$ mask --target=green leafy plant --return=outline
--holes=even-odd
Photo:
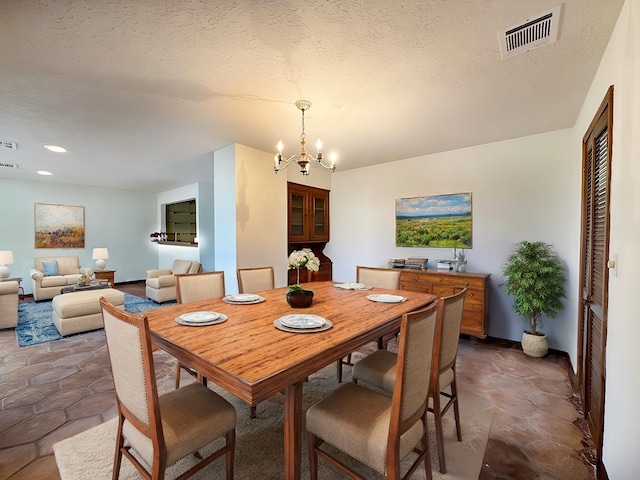
[[[541,315],[555,319],[563,307],[562,299],[566,298],[564,287],[566,277],[564,267],[561,261],[552,249],[552,245],[542,242],[534,242],[522,241],[516,245],[516,251],[509,257],[502,274],[506,277],[506,293],[514,296],[514,303],[513,308],[516,313],[529,321],[531,335],[538,335],[537,329],[538,321]]]

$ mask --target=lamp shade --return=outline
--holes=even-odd
[[[8,278],[10,271],[6,265],[14,263],[13,255],[12,251],[0,251],[0,278]]]
[[[104,270],[106,264],[105,260],[109,258],[108,249],[106,248],[94,248],[93,251],[92,259],[96,260],[96,265],[99,270]]]

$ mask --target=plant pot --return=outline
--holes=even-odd
[[[535,357],[543,357],[547,354],[548,350],[548,340],[546,335],[539,333],[535,335],[530,334],[529,332],[525,331],[522,338],[522,348],[524,353],[530,356]]]
[[[296,290],[287,292],[286,299],[289,305],[293,308],[308,308],[312,303],[314,292],[309,290]]]

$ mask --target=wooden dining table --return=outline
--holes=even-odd
[[[379,289],[363,290],[346,290],[334,287],[334,282],[313,282],[304,284],[304,288],[314,292],[313,304],[307,309],[291,309],[286,300],[287,287],[261,292],[264,302],[249,304],[228,304],[220,298],[175,305],[145,312],[148,319],[153,343],[174,356],[181,362],[199,371],[202,375],[248,404],[253,406],[279,392],[284,392],[284,476],[287,480],[300,479],[301,451],[302,395],[304,382],[307,377],[370,342],[399,330],[401,316],[405,313],[426,306],[436,299],[434,295],[414,292]],[[311,314],[319,316],[331,322],[331,327],[323,331],[286,332],[275,327],[274,320],[290,314]],[[224,322],[208,326],[183,326],[175,320],[182,314],[202,311],[216,312],[228,316]],[[394,303],[375,302],[366,298],[372,294],[391,294],[406,297],[405,301]]]

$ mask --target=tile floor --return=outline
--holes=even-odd
[[[462,338],[458,358],[458,381],[467,383],[490,400],[494,410],[494,418],[479,480],[595,480],[592,443],[582,418],[579,398],[573,394],[568,377],[568,358],[554,352],[542,359],[528,358],[520,351],[517,344],[500,341],[481,342],[474,339]],[[115,416],[113,389],[102,331],[85,333],[47,344],[21,348],[17,347],[14,330],[0,330],[0,480],[53,479],[59,478],[52,448],[54,443],[99,424]],[[167,356],[159,356],[156,366],[159,375],[171,380],[175,363]],[[117,287],[134,295],[144,296],[144,285],[132,284]]]

